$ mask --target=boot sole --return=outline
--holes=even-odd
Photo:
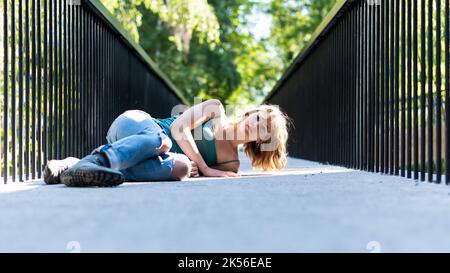
[[[60,178],[60,176],[62,173],[73,165],[77,163],[78,162],[70,162],[70,160],[66,159],[62,160],[50,160],[47,164],[44,169],[44,182],[49,185],[61,183]]]
[[[67,170],[63,173],[60,178],[61,182],[70,187],[90,187],[94,186],[101,187],[114,187],[119,185],[124,182],[124,177],[122,174],[118,174],[105,171],[97,170],[82,170],[78,169],[74,171]]]

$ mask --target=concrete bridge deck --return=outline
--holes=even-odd
[[[14,183],[0,186],[0,252],[69,252],[73,251],[90,252],[305,252],[349,252],[450,251],[450,187],[381,174],[376,174],[302,160],[290,158],[286,170],[277,174],[265,174],[251,171],[249,162],[243,156],[241,178],[196,178],[181,182],[126,183],[116,188],[69,188],[63,185],[49,186],[38,180],[27,183]]]

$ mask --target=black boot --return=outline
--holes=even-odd
[[[47,184],[57,184],[61,183],[60,178],[60,174],[75,164],[80,161],[80,159],[73,157],[68,157],[62,160],[49,160],[44,170],[44,182]]]
[[[111,187],[119,185],[124,182],[124,175],[120,171],[116,171],[108,167],[110,166],[107,157],[101,153],[96,153],[85,157],[77,163],[62,173],[60,177],[61,182],[70,187],[87,187],[91,186],[106,187]]]

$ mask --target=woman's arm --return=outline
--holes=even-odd
[[[240,165],[240,163],[238,162],[232,162],[224,164],[223,164],[211,166],[211,168],[212,168],[224,171],[230,171],[236,173],[238,173]]]
[[[206,176],[236,176],[236,174],[231,172],[222,172],[219,170],[215,170],[208,167],[200,153],[190,130],[192,130],[212,118],[222,116],[220,115],[225,115],[224,107],[220,101],[216,99],[211,99],[195,105],[184,112],[171,124],[170,129],[172,135],[183,152],[187,156],[193,161],[197,163],[198,168],[201,173]]]

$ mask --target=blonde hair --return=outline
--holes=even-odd
[[[262,144],[269,143],[274,146],[269,150],[262,150],[260,145],[259,145],[254,141],[243,144],[243,148],[246,155],[250,158],[253,167],[266,171],[275,170],[280,170],[284,168],[287,162],[287,158],[288,154],[287,149],[287,143],[290,125],[293,125],[292,121],[278,106],[270,104],[263,104],[247,110],[241,115],[239,120],[243,119],[251,113],[261,111],[263,115],[268,121],[269,139],[261,142]]]

